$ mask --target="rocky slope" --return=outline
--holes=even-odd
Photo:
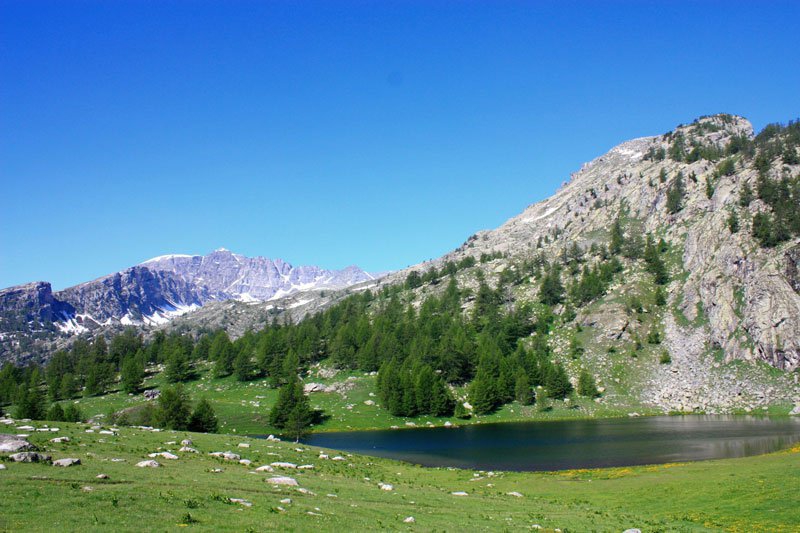
[[[211,303],[233,300],[254,304],[281,299],[310,291],[337,291],[357,283],[372,280],[373,276],[354,266],[339,270],[328,270],[313,266],[294,266],[280,259],[250,258],[221,249],[204,256],[173,255],[158,257],[122,271],[54,293],[48,282],[38,282],[0,290],[0,359],[23,359],[45,354],[50,348],[63,345],[76,335],[103,333],[128,326],[149,327],[164,325],[177,317],[199,309]],[[269,310],[276,305],[263,304]]]

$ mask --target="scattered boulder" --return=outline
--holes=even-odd
[[[238,462],[243,465],[248,466],[253,463],[252,462],[252,461],[248,459],[242,459]]]
[[[53,461],[53,466],[63,467],[67,467],[74,466],[82,464],[81,463],[80,459],[76,458],[65,458]]]
[[[10,455],[10,459],[15,462],[23,462],[27,463],[40,462],[50,462],[51,456],[45,454],[41,454],[36,452],[22,452]]]
[[[285,476],[275,476],[277,477],[267,478],[265,482],[275,485],[294,486],[298,486],[298,482],[293,478]]]
[[[6,470],[6,466],[4,464],[0,464],[0,470]]]
[[[26,451],[31,451],[36,449],[36,447],[23,438],[18,436],[6,434],[0,434],[0,453],[14,453]]]
[[[51,439],[50,440],[51,443],[66,443],[70,442],[70,438],[65,436],[61,437],[59,437]]]
[[[194,453],[198,453],[200,452],[196,449],[189,446],[182,446],[179,450],[181,452]]]
[[[299,465],[297,468],[297,469],[302,470],[309,470],[314,468],[314,465],[310,464],[305,464],[303,465]]]
[[[311,382],[313,383],[308,383],[304,385],[304,393],[328,392],[329,392],[329,388],[325,385],[320,383],[315,383]]]
[[[410,517],[406,517],[403,521],[404,523],[408,523],[412,524],[416,522],[415,518],[412,516],[408,516]]]
[[[289,498],[285,498],[280,500],[280,503],[285,504],[291,504],[292,502],[293,501]]]
[[[272,466],[268,465],[264,465],[257,468],[256,467],[256,472],[274,472],[274,468]]]
[[[239,498],[229,498],[230,503],[234,503],[242,505],[246,507],[250,507],[253,505],[252,502]]]
[[[148,454],[148,457],[155,458],[155,457],[159,457],[170,460],[176,460],[179,458],[178,456],[168,452],[156,452]]]
[[[107,474],[101,473],[96,476],[95,475],[96,479],[109,479],[109,477]]]
[[[281,439],[274,436],[275,435],[270,434],[266,439],[268,441],[279,442]]]
[[[188,447],[193,446],[193,441],[190,439],[183,439],[180,444],[183,446]]]
[[[293,463],[287,462],[274,462],[270,464],[273,467],[279,468],[296,469],[297,465]]]
[[[516,491],[511,491],[513,492],[508,492],[507,495],[512,496],[519,498],[523,497],[524,496],[520,493]]]
[[[143,392],[143,395],[146,400],[153,400],[157,399],[160,395],[160,390],[156,389],[150,389],[152,390],[147,390]]]
[[[248,443],[239,443],[238,446],[238,448],[250,448],[250,444]]]
[[[161,466],[157,461],[153,460],[146,460],[140,462],[136,464],[137,467],[144,468],[157,468]]]
[[[381,490],[387,491],[391,491],[394,489],[393,485],[385,483],[379,483],[378,485]]]
[[[231,461],[237,461],[241,460],[240,455],[227,451],[229,452],[213,452],[209,454],[209,455]]]
[[[297,491],[303,494],[309,495],[312,496],[316,496],[316,493],[308,489],[304,488],[298,488]]]
[[[340,456],[335,456],[330,460],[335,461],[345,461],[346,459],[344,457]]]
[[[793,407],[793,408],[789,413],[789,415],[794,416],[800,416],[800,404],[798,404]]]
[[[453,491],[455,492],[451,492],[451,495],[458,496],[468,496],[468,493],[463,491]]]

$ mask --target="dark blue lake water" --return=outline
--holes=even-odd
[[[800,420],[793,418],[771,418],[743,416],[719,416],[687,415],[615,419],[481,424],[452,428],[430,428],[324,433],[313,434],[303,441],[307,444],[368,455],[390,458],[428,466],[453,467],[487,470],[535,471],[651,464],[749,456],[776,451],[800,442]]]

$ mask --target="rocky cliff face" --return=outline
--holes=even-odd
[[[205,256],[174,255],[158,257],[131,268],[54,293],[49,283],[39,282],[0,290],[0,360],[46,356],[48,351],[77,335],[108,331],[128,326],[147,327],[164,325],[176,317],[198,309],[210,303],[234,300],[251,303],[275,300],[308,291],[338,290],[360,282],[372,280],[373,276],[354,266],[337,271],[311,266],[294,267],[280,259],[273,260],[261,257],[250,258],[221,249]]]
[[[433,266],[471,256],[501,252],[510,257],[530,256],[541,250],[553,257],[573,242],[586,249],[593,243],[608,243],[608,230],[621,212],[641,232],[662,237],[682,255],[668,290],[680,310],[690,322],[702,318],[704,340],[723,351],[726,360],[764,361],[777,368],[791,370],[800,367],[800,294],[798,290],[798,263],[800,242],[797,238],[774,248],[762,248],[752,237],[749,225],[754,215],[768,208],[757,198],[745,207],[738,204],[744,186],[756,190],[757,171],[751,161],[738,158],[731,172],[719,173],[719,162],[702,159],[690,162],[655,157],[651,154],[672,153],[676,141],[723,152],[736,137],[753,138],[752,125],[740,116],[715,115],[678,128],[669,134],[627,141],[583,166],[552,198],[530,206],[496,230],[478,232],[457,250],[434,262]],[[680,210],[672,215],[667,209],[667,193],[680,173],[685,189]],[[770,162],[771,176],[798,175],[799,165],[786,165],[778,158]],[[733,210],[738,211],[742,229],[732,234],[727,220]],[[426,264],[416,267],[423,270],[431,266]]]

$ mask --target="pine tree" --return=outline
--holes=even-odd
[[[312,419],[313,413],[307,404],[297,403],[292,409],[288,415],[284,428],[285,433],[291,438],[295,438],[295,442],[299,442],[299,439],[309,432],[309,428],[312,423]]]
[[[145,373],[143,364],[134,356],[127,356],[124,360],[122,365],[121,378],[123,390],[127,393],[132,394],[139,392],[143,384]]]
[[[65,421],[65,417],[64,410],[59,403],[54,403],[48,411],[46,415],[46,419],[52,421]]]
[[[37,385],[22,384],[19,388],[19,392],[17,396],[15,418],[27,418],[36,420],[40,420],[44,419],[46,414],[43,394]]]
[[[539,297],[541,303],[552,306],[561,303],[563,300],[564,288],[560,279],[560,274],[557,268],[553,266],[543,278],[541,283]]]
[[[69,403],[64,409],[64,415],[63,420],[66,422],[81,422],[83,419],[83,414],[80,410],[75,404]]]
[[[571,393],[573,389],[565,370],[561,365],[555,364],[557,365],[551,365],[546,376],[546,387],[548,392],[548,396],[554,399],[564,399]]]
[[[683,209],[684,184],[683,183],[682,176],[679,174],[668,189],[667,194],[666,206],[669,213],[671,214],[675,214]]]
[[[158,398],[158,405],[156,413],[156,424],[161,428],[177,430],[188,430],[190,414],[190,404],[188,396],[180,382],[176,386],[164,388]]]
[[[242,350],[237,356],[234,362],[233,369],[234,374],[237,381],[243,382],[251,380],[254,376],[255,366],[247,350]]]
[[[169,383],[178,383],[188,381],[191,375],[190,363],[186,354],[181,346],[175,345],[170,349],[165,370],[165,377]]]
[[[312,412],[307,398],[304,393],[302,384],[296,375],[293,379],[281,387],[278,394],[278,398],[269,415],[270,423],[273,427],[282,429],[286,427],[290,415],[296,406],[300,406],[301,411],[298,413],[307,412]]]
[[[579,376],[578,385],[578,393],[582,396],[593,398],[600,396],[594,377],[586,370],[582,370]]]
[[[190,431],[206,433],[216,433],[218,429],[218,421],[212,406],[208,400],[204,398],[198,402],[189,418],[188,428]]]
[[[533,403],[533,395],[530,381],[526,372],[522,369],[520,369],[517,374],[515,385],[515,399],[523,405],[529,405]]]

